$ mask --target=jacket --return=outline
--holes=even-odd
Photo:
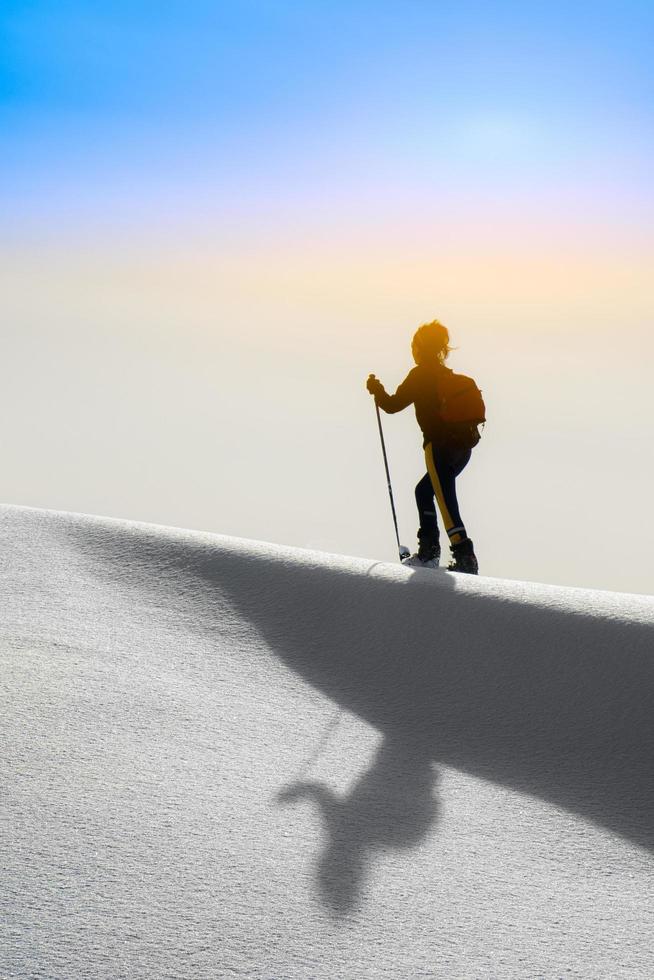
[[[375,401],[384,412],[391,414],[398,413],[413,403],[417,421],[423,434],[424,440],[423,445],[430,443],[436,446],[443,445],[447,442],[446,427],[440,416],[441,390],[445,390],[447,383],[453,372],[435,359],[418,365],[411,370],[394,394],[387,393],[382,385],[375,396]]]

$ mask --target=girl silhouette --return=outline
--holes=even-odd
[[[469,461],[472,447],[480,439],[476,424],[484,419],[483,403],[479,394],[480,417],[474,420],[454,422],[445,420],[443,406],[456,380],[461,381],[463,376],[454,374],[444,363],[451,349],[447,327],[436,320],[421,326],[412,339],[412,353],[416,365],[392,395],[387,393],[381,381],[371,374],[367,381],[367,388],[383,411],[393,415],[413,403],[418,423],[423,433],[427,472],[414,489],[419,515],[418,552],[404,561],[406,565],[438,567],[441,552],[440,537],[434,499],[436,498],[448,538],[453,558],[448,570],[478,574],[478,564],[472,540],[468,536],[459,508],[456,493],[456,479]]]

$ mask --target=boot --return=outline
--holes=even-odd
[[[467,538],[460,542],[451,544],[451,549],[453,560],[448,566],[448,570],[470,574],[478,575],[478,562],[474,552],[474,547],[471,539]]]
[[[422,567],[437,568],[439,564],[441,552],[438,530],[427,530],[419,529],[418,534],[418,541],[419,545],[418,552],[413,554],[410,558],[406,559],[403,563],[414,567]]]

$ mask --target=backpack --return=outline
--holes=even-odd
[[[446,442],[454,448],[473,448],[480,440],[481,436],[478,426],[486,422],[486,411],[481,391],[474,380],[467,376],[455,373],[448,369],[447,373],[439,383],[440,403],[439,413]]]

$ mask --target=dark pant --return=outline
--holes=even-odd
[[[430,442],[425,448],[425,457],[428,471],[415,487],[415,494],[420,520],[419,539],[436,542],[440,539],[435,504],[436,499],[447,534],[451,543],[457,543],[468,537],[459,511],[455,484],[456,478],[470,460],[471,449],[434,449]]]

